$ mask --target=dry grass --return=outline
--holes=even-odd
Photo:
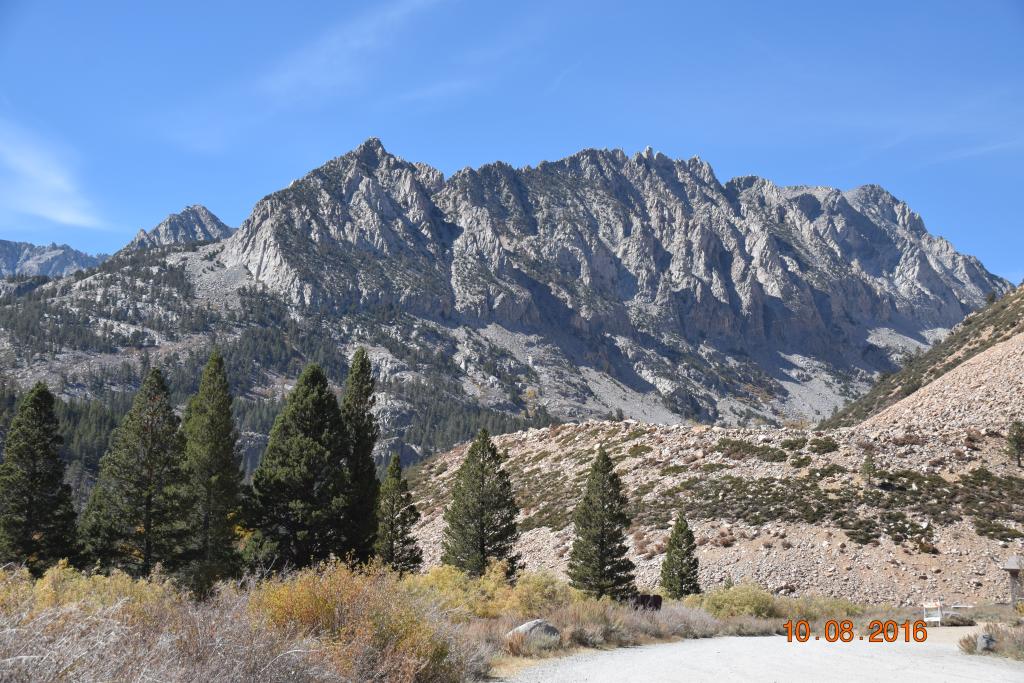
[[[462,626],[447,620],[443,608],[406,592],[395,575],[375,568],[355,573],[339,563],[315,569],[238,586],[221,584],[212,599],[197,603],[163,577],[137,581],[118,573],[107,576],[84,574],[61,564],[36,582],[23,570],[4,571],[0,580],[0,680],[57,681],[459,681],[485,673],[489,655],[485,646],[463,635]]]
[[[296,573],[283,579],[270,579],[259,584],[252,590],[252,611],[266,619],[269,625],[293,633],[316,637],[321,643],[321,652],[345,679],[364,681],[446,681],[463,680],[486,672],[487,650],[463,635],[463,626],[450,620],[444,606],[415,594],[393,573],[379,566],[372,566],[362,571],[353,571],[343,564],[336,562]]]
[[[606,648],[628,646],[673,639],[705,638],[722,635],[770,635],[777,631],[777,622],[749,617],[719,619],[702,610],[689,608],[676,601],[668,601],[660,612],[637,610],[608,600],[582,600],[548,611],[543,618],[561,631],[558,642],[534,641],[518,636],[507,638],[506,633],[525,621],[526,617],[510,614],[490,619],[475,619],[470,622],[468,631],[474,638],[507,655],[533,657],[555,654],[559,651],[576,648]]]
[[[1005,657],[1016,660],[1024,661],[1024,625],[986,624],[981,632],[995,639],[990,654]],[[960,639],[959,646],[962,651],[968,654],[981,654],[976,651],[977,634],[971,634]]]
[[[633,645],[665,639],[710,637],[716,635],[767,635],[776,632],[777,623],[745,614],[737,617],[717,618],[700,609],[688,607],[677,601],[667,601],[662,611],[639,611],[607,599],[598,601],[586,597],[549,573],[525,573],[513,587],[504,581],[505,566],[497,562],[481,578],[471,578],[450,567],[435,567],[424,574],[406,579],[407,589],[449,609],[449,618],[463,620],[466,636],[494,651],[514,656],[537,656],[559,650],[580,647],[612,647]],[[518,625],[535,618],[542,618],[560,630],[559,642],[535,642],[519,636],[509,638],[505,635]]]
[[[338,681],[342,680],[316,655],[314,643],[259,626],[250,615],[247,592],[224,587],[210,600],[199,604],[168,588],[165,581],[137,582],[121,574],[110,577],[87,576],[62,567],[52,569],[36,583],[22,571],[5,571],[0,582],[0,679],[15,681],[198,681]]]
[[[62,563],[37,580],[21,569],[0,570],[0,680],[57,681],[357,681],[442,682],[483,678],[496,656],[528,657],[547,656],[573,648],[626,646],[671,639],[776,633],[782,617],[850,614],[855,608],[843,601],[777,598],[754,586],[741,586],[682,601],[667,601],[662,611],[639,611],[611,601],[589,599],[549,573],[525,573],[514,586],[505,582],[504,566],[496,563],[483,577],[471,578],[449,567],[434,568],[422,575],[401,577],[377,565],[357,570],[336,562],[282,576],[219,585],[212,598],[199,603],[160,574],[143,581],[116,572],[108,576],[80,572]],[[513,628],[533,618],[543,618],[561,632],[554,638],[506,637]]]

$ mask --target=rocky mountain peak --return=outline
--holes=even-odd
[[[196,204],[185,207],[182,211],[169,215],[160,223],[149,231],[140,230],[135,237],[122,251],[131,251],[162,246],[219,240],[229,236],[233,230],[204,206]]]
[[[331,160],[288,187],[261,200],[233,238],[225,245],[224,262],[244,267],[292,301],[305,304],[330,302],[352,304],[363,300],[362,282],[389,278],[394,265],[381,260],[391,259],[405,264],[418,263],[425,274],[438,269],[438,259],[445,259],[445,243],[451,240],[451,231],[431,201],[431,195],[443,185],[443,174],[424,164],[413,164],[387,152],[378,138],[370,138],[353,151]],[[389,286],[374,289],[372,298],[383,297],[390,301],[395,289]],[[328,273],[320,272],[319,265],[326,260],[332,263]]]
[[[392,157],[384,147],[380,139],[376,137],[370,137],[358,146],[352,153],[356,157],[369,166],[375,166],[380,163],[381,158]]]
[[[567,334],[589,354],[670,396],[668,402],[684,413],[713,414],[719,409],[694,398],[707,392],[694,377],[683,377],[666,369],[678,363],[640,339],[655,340],[686,355],[707,345],[764,358],[797,357],[857,375],[892,368],[892,359],[955,324],[991,291],[1005,291],[1007,284],[926,231],[918,215],[881,187],[867,186],[848,191],[816,186],[782,187],[753,175],[720,184],[709,164],[698,157],[676,161],[649,148],[628,158],[622,150],[586,149],[563,159],[517,169],[502,161],[458,172],[448,179],[427,164],[413,164],[391,154],[373,137],[354,150],[325,164],[288,188],[263,199],[224,250],[225,264],[243,266],[266,286],[298,305],[394,305],[413,315],[450,324],[495,325],[540,338],[563,339]],[[791,380],[786,370],[769,369],[781,393]],[[757,360],[762,370],[778,361]]]

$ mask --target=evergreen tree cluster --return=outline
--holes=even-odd
[[[372,412],[375,386],[370,361],[363,348],[355,353],[341,401],[334,395],[324,371],[314,363],[305,368],[274,421],[266,451],[248,486],[244,482],[232,396],[224,356],[215,348],[202,371],[196,392],[188,400],[180,420],[162,370],[150,368],[99,459],[98,477],[77,521],[61,454],[60,402],[40,383],[15,404],[12,392],[0,391],[0,412],[12,413],[0,469],[0,561],[21,562],[37,575],[62,558],[107,570],[116,568],[141,577],[160,567],[204,595],[219,579],[238,575],[247,559],[269,567],[303,567],[333,556],[363,563],[378,552],[399,571],[413,571],[421,559],[410,532],[418,516],[396,462],[380,497],[372,453],[380,432]]]
[[[134,575],[146,575],[158,564],[170,571],[177,570],[185,558],[190,528],[188,517],[190,510],[188,483],[183,466],[184,439],[179,429],[179,421],[168,399],[168,390],[160,370],[152,369],[146,378],[125,418],[112,435],[110,447],[101,459],[99,477],[82,515],[80,529],[82,542],[88,556],[105,567],[116,567]]]
[[[382,484],[378,482],[372,453],[381,432],[373,415],[375,383],[368,354],[359,348],[352,358],[341,399],[333,391],[327,374],[318,364],[307,364],[276,415],[264,454],[248,485],[244,482],[234,401],[225,357],[216,348],[210,355],[180,419],[173,408],[176,403],[160,368],[150,368],[100,457],[97,480],[77,520],[62,454],[61,404],[44,384],[38,384],[16,403],[11,392],[0,386],[0,416],[11,414],[0,471],[0,562],[21,562],[37,575],[62,558],[104,570],[119,569],[139,577],[158,569],[173,574],[202,596],[220,579],[236,576],[247,566],[277,569],[306,567],[333,557],[361,564],[375,557],[401,574],[417,571],[423,558],[412,531],[419,518],[397,455],[393,456]],[[516,551],[518,506],[504,459],[485,428],[479,430],[454,478],[452,501],[444,513],[442,561],[478,577],[494,562],[503,562],[512,581],[522,564]],[[595,456],[583,495],[574,512],[575,536],[568,569],[573,586],[597,598],[627,599],[635,594],[634,566],[627,556],[628,503],[610,457],[602,447]],[[671,598],[699,592],[695,543],[685,519],[680,515],[671,534],[662,571],[662,587]],[[115,419],[105,412],[93,421]]]
[[[519,512],[508,475],[503,468],[503,458],[485,430],[480,430],[455,476],[452,501],[444,512],[445,526],[442,543],[442,562],[478,577],[493,562],[506,562],[509,579],[513,579],[522,559],[513,550],[519,535],[515,520]],[[626,600],[636,595],[634,564],[627,556],[626,534],[630,521],[620,479],[614,470],[614,465],[604,448],[599,448],[590,469],[583,497],[576,506],[573,517],[575,532],[568,569],[571,585],[593,597]],[[670,535],[661,575],[662,588],[669,597],[676,598],[700,592],[695,539],[684,517],[680,514]],[[382,499],[394,496],[391,486],[386,482]],[[396,499],[395,510],[404,509]],[[397,473],[396,460],[391,471]]]

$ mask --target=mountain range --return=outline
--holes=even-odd
[[[24,276],[29,277],[33,276],[62,277],[80,270],[85,270],[95,267],[105,259],[105,255],[93,256],[77,250],[65,244],[60,245],[54,244],[39,246],[28,243],[0,240],[0,277]]]
[[[869,185],[845,191],[826,187],[781,187],[757,176],[721,181],[701,159],[675,160],[648,149],[630,156],[619,150],[585,150],[558,161],[518,169],[500,162],[446,176],[426,164],[404,161],[373,138],[259,201],[234,233],[203,207],[188,207],[87,274],[8,292],[0,301],[0,350],[19,385],[43,377],[69,395],[87,397],[126,387],[122,369],[175,356],[183,377],[214,342],[222,346],[235,370],[236,391],[253,405],[277,400],[306,361],[321,361],[337,383],[344,377],[346,358],[356,345],[367,345],[379,374],[383,449],[399,449],[410,460],[452,444],[483,423],[499,430],[618,414],[659,423],[697,421],[730,424],[816,422],[866,391],[873,379],[936,341],[987,298],[1008,292],[1009,284],[925,229],[922,218],[883,188]],[[265,433],[267,421],[253,418],[253,434]]]
[[[0,278],[42,276],[58,278],[96,267],[110,257],[106,254],[93,255],[74,249],[66,244],[41,246],[23,242],[0,240]],[[203,205],[193,205],[169,216],[149,231],[141,230],[122,250],[129,251],[220,240],[230,235],[233,231]]]

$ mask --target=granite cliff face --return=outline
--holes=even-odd
[[[74,249],[67,245],[34,245],[29,243],[0,240],[0,277],[21,276],[35,276],[39,275],[57,278],[94,267],[103,261],[104,255],[93,256]]]
[[[171,214],[150,231],[140,230],[132,241],[122,249],[126,251],[173,245],[220,240],[230,235],[232,230],[203,205],[190,205],[178,213]]]
[[[262,199],[234,234],[203,207],[192,207],[166,220],[81,281],[24,286],[0,301],[0,353],[20,385],[40,378],[64,384],[73,395],[96,394],[94,387],[131,384],[120,368],[168,359],[173,367],[197,363],[216,340],[237,372],[237,392],[256,403],[280,396],[304,362],[320,361],[338,382],[355,345],[368,346],[381,386],[382,452],[395,447],[410,459],[447,447],[484,425],[498,431],[618,414],[648,422],[716,421],[725,424],[815,422],[864,392],[879,372],[893,370],[904,356],[929,345],[1007,283],[926,230],[919,215],[876,185],[845,191],[820,187],[781,187],[747,176],[721,183],[702,159],[674,160],[649,150],[630,156],[619,150],[585,150],[565,159],[517,169],[500,162],[452,174],[398,158],[373,139]],[[253,431],[266,430],[264,410],[255,410]],[[181,390],[198,370],[187,365]],[[159,250],[135,249],[147,245],[171,245]]]
[[[224,243],[223,264],[245,268],[260,283],[298,307],[346,311],[386,305],[447,328],[463,327],[483,335],[544,375],[545,357],[553,357],[549,395],[557,412],[573,418],[618,407],[629,413],[629,403],[608,398],[607,380],[623,386],[626,395],[659,396],[649,410],[693,417],[733,419],[747,411],[804,418],[827,413],[876,371],[892,369],[899,355],[926,345],[1007,284],[926,230],[920,217],[881,187],[867,186],[848,191],[817,187],[778,187],[758,177],[737,178],[722,185],[706,162],[673,160],[649,150],[629,157],[621,151],[587,150],[560,161],[518,170],[501,163],[459,171],[446,181],[438,170],[397,159],[372,138],[353,152],[336,159],[259,202],[238,233]],[[579,371],[557,379],[566,363]]]

